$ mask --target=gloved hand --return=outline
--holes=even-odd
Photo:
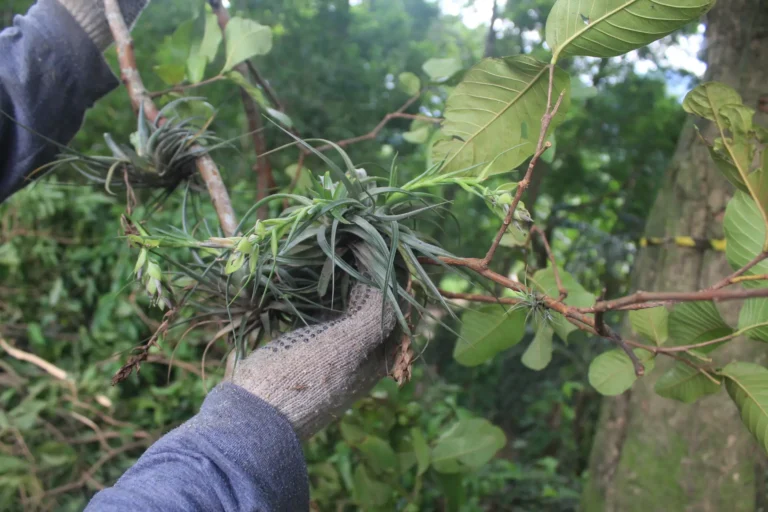
[[[233,373],[230,365],[227,378],[270,404],[287,417],[301,439],[307,439],[338,417],[357,400],[365,395],[390,369],[394,351],[392,334],[396,321],[394,313],[390,305],[385,309],[382,323],[382,293],[377,289],[357,283],[351,290],[347,312],[339,318],[329,322],[303,328],[287,333],[255,351],[248,357],[236,364]]]
[[[113,42],[113,37],[106,18],[103,0],[58,0],[70,13],[85,31],[97,47],[102,51],[106,50]],[[132,29],[140,14],[150,0],[119,0],[120,9],[127,26]]]

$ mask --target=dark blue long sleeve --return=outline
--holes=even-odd
[[[205,400],[199,414],[166,435],[150,447],[134,466],[127,471],[114,486],[97,493],[85,512],[116,512],[120,511],[165,512],[219,511],[302,512],[309,510],[309,490],[307,472],[300,443],[288,421],[272,407],[242,388],[226,382],[214,388]]]
[[[97,48],[67,10],[54,0],[40,0],[25,16],[16,16],[13,26],[0,32],[0,202],[28,183],[27,178],[32,171],[50,162],[60,150],[45,137],[65,146],[69,143],[81,126],[86,111],[96,101],[117,87],[119,83]]]

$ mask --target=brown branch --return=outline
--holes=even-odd
[[[727,277],[718,282],[709,288],[709,290],[716,290],[744,280],[749,280],[743,278],[738,280],[742,275],[764,260],[768,259],[768,252],[761,252],[752,260],[743,267]]]
[[[669,303],[678,302],[707,301],[724,301],[737,300],[758,297],[768,297],[768,287],[758,289],[728,290],[707,289],[695,292],[649,292],[639,291],[633,294],[614,300],[597,302],[594,306],[583,308],[574,308],[574,310],[583,313],[595,313],[601,311],[640,309],[633,306],[651,302]]]
[[[488,266],[500,244],[502,238],[512,221],[516,209],[522,197],[523,193],[529,185],[533,171],[540,157],[552,144],[545,140],[547,131],[560,106],[565,93],[565,89],[561,92],[557,101],[553,108],[551,102],[554,83],[554,77],[555,69],[554,65],[549,65],[549,80],[547,97],[547,107],[541,121],[541,127],[536,149],[527,169],[525,176],[518,184],[517,190],[512,203],[499,230],[496,235],[492,244],[482,261],[484,266]]]
[[[138,114],[140,105],[148,121],[163,125],[166,119],[158,119],[159,111],[151,99],[142,81],[137,68],[132,39],[128,28],[125,23],[117,0],[104,0],[105,13],[115,41],[122,80],[126,86],[134,111]],[[234,236],[237,224],[236,219],[228,193],[214,162],[206,153],[196,159],[196,166],[207,187],[219,219],[222,230],[226,236]],[[190,149],[204,151],[202,147],[195,145]]]
[[[414,119],[413,115],[409,114],[404,114],[405,110],[418,100],[422,93],[421,91],[410,98],[399,108],[394,112],[385,115],[383,119],[370,131],[363,135],[335,142],[338,147],[345,147],[360,142],[375,139],[383,128],[388,124],[391,119],[400,118],[405,118]],[[314,149],[321,152],[330,150],[334,146],[327,144]],[[418,116],[419,119],[429,119],[431,122],[433,119],[425,116]],[[434,119],[435,122],[440,120]]]
[[[538,233],[552,267],[557,287],[560,295],[559,298],[560,301],[564,300],[568,295],[568,291],[564,288],[554,256],[545,233],[540,229],[534,225],[530,229],[530,233]]]
[[[249,59],[246,63],[247,67],[255,81],[260,86],[276,109],[282,112],[285,112],[285,108],[275,92],[269,84],[263,77],[253,63]]]
[[[4,340],[5,339],[0,338],[0,347],[4,349],[8,354],[10,356],[18,360],[28,362],[40,368],[58,380],[67,380],[67,375],[66,371],[43,359],[35,355],[13,347]]]
[[[444,298],[464,300],[474,302],[478,302],[500,304],[515,305],[525,301],[521,299],[517,299],[509,297],[496,297],[478,294],[462,293],[451,292],[441,289],[437,289]]]

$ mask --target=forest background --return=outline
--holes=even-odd
[[[6,345],[56,364],[49,370],[5,354],[0,361],[0,503],[2,510],[79,510],[95,491],[114,482],[154,440],[195,413],[207,391],[221,378],[226,342],[209,345],[219,326],[182,324],[171,330],[170,342],[154,348],[139,374],[113,387],[109,381],[135,346],[150,337],[164,318],[132,278],[136,252],[118,237],[125,201],[72,175],[54,175],[0,205],[0,335]],[[534,333],[485,364],[468,368],[454,361],[455,333],[433,323],[423,328],[412,381],[402,388],[384,382],[349,415],[305,444],[315,510],[511,510],[530,511],[611,510],[611,492],[604,490],[604,466],[590,458],[598,431],[614,420],[587,379],[590,360],[613,345],[597,337],[555,346],[552,363],[536,373],[520,361]],[[425,83],[436,68],[469,68],[484,57],[522,54],[544,56],[544,24],[553,0],[438,2],[426,0],[254,0],[233,2],[231,13],[271,27],[271,51],[252,60],[302,137],[342,141],[370,134],[345,146],[352,159],[374,173],[385,174],[395,158],[401,177],[421,174],[427,162],[430,123],[386,116],[399,110],[413,94],[410,72]],[[704,19],[629,55],[606,59],[575,57],[562,64],[574,77],[569,110],[524,199],[527,207],[551,243],[554,259],[589,290],[604,290],[605,299],[622,296],[632,289],[630,276],[645,236],[656,236],[660,250],[720,259],[717,228],[703,232],[646,232],[648,217],[664,184],[686,120],[681,98],[703,78],[707,59],[707,22],[722,13],[719,6]],[[244,211],[256,200],[260,183],[274,192],[310,187],[303,175],[296,179],[297,151],[280,151],[257,160],[253,143],[270,149],[285,142],[285,134],[266,120],[254,137],[242,134],[254,131],[230,82],[216,81],[194,90],[217,109],[211,130],[233,144],[214,152],[237,210]],[[189,43],[179,25],[206,11],[203,1],[154,0],[133,32],[139,69],[150,91],[166,90],[175,64],[186,59]],[[445,222],[429,233],[450,251],[481,258],[500,221],[481,199],[449,188],[442,191],[459,223]],[[614,467],[608,476],[615,493],[632,495],[640,488],[648,503],[675,503],[669,510],[683,510],[695,503],[697,490],[673,483],[628,447],[624,452],[643,485]],[[137,128],[127,94],[120,88],[93,108],[72,146],[85,153],[104,153],[104,133],[127,135]],[[397,449],[401,427],[421,433],[432,450],[447,433],[471,446],[492,445],[458,471],[414,453]],[[765,495],[762,461],[755,461],[756,470],[724,499],[736,510],[756,510]],[[447,95],[436,89],[406,107],[415,116],[441,118]],[[522,271],[522,249],[508,246],[498,255],[507,274]],[[33,2],[5,0],[0,8],[0,25],[7,26]],[[174,195],[153,215],[155,224],[179,217],[180,200]],[[732,0],[731,11],[748,18],[751,7],[765,15],[764,3]],[[535,243],[527,260],[540,269],[548,266],[545,248]],[[439,285],[450,293],[471,291],[465,282],[446,275]],[[681,441],[671,475],[683,470],[690,449]],[[673,236],[694,237],[694,247],[678,239]],[[621,318],[608,314],[605,320],[614,326]],[[744,28],[743,40],[758,36]],[[116,70],[115,51],[106,54]],[[726,195],[733,188],[720,178]],[[304,173],[320,163],[306,162]],[[458,301],[457,312],[469,306]]]

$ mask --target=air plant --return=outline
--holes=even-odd
[[[130,135],[130,144],[116,142],[109,133],[103,135],[111,155],[87,155],[63,146],[63,153],[53,162],[36,171],[53,171],[62,167],[71,167],[91,182],[103,185],[107,192],[112,193],[112,188],[161,189],[171,192],[181,183],[195,175],[194,160],[222,143],[207,129],[213,119],[213,107],[205,102],[199,103],[212,112],[209,117],[195,116],[182,117],[180,106],[200,99],[189,97],[172,101],[162,109],[154,122],[147,121],[142,111],[139,112],[136,132]]]
[[[254,204],[238,226],[237,236],[199,239],[195,225],[190,230],[185,217],[183,229],[147,231],[143,228],[127,235],[130,242],[140,248],[138,272],[148,270],[150,265],[162,258],[174,271],[164,280],[150,281],[155,300],[164,283],[186,286],[187,304],[195,305],[197,317],[220,318],[226,322],[241,355],[250,346],[271,338],[280,331],[315,322],[343,309],[350,282],[363,282],[384,291],[387,303],[391,305],[403,330],[409,332],[409,314],[431,315],[418,296],[426,296],[449,309],[422,263],[425,259],[440,266],[440,257],[454,257],[416,230],[416,220],[444,213],[444,203],[434,201],[434,195],[395,186],[396,172],[391,172],[387,184],[353,165],[342,149],[337,148],[348,167],[344,171],[318,152],[330,169],[323,177],[311,176],[311,186],[307,196],[292,194],[274,194]],[[276,218],[255,221],[246,228],[253,214],[266,202],[287,200],[293,204]],[[186,263],[172,257],[180,250],[190,252]],[[355,261],[362,262],[368,272],[361,272]],[[449,271],[456,272],[456,268],[444,266]]]

